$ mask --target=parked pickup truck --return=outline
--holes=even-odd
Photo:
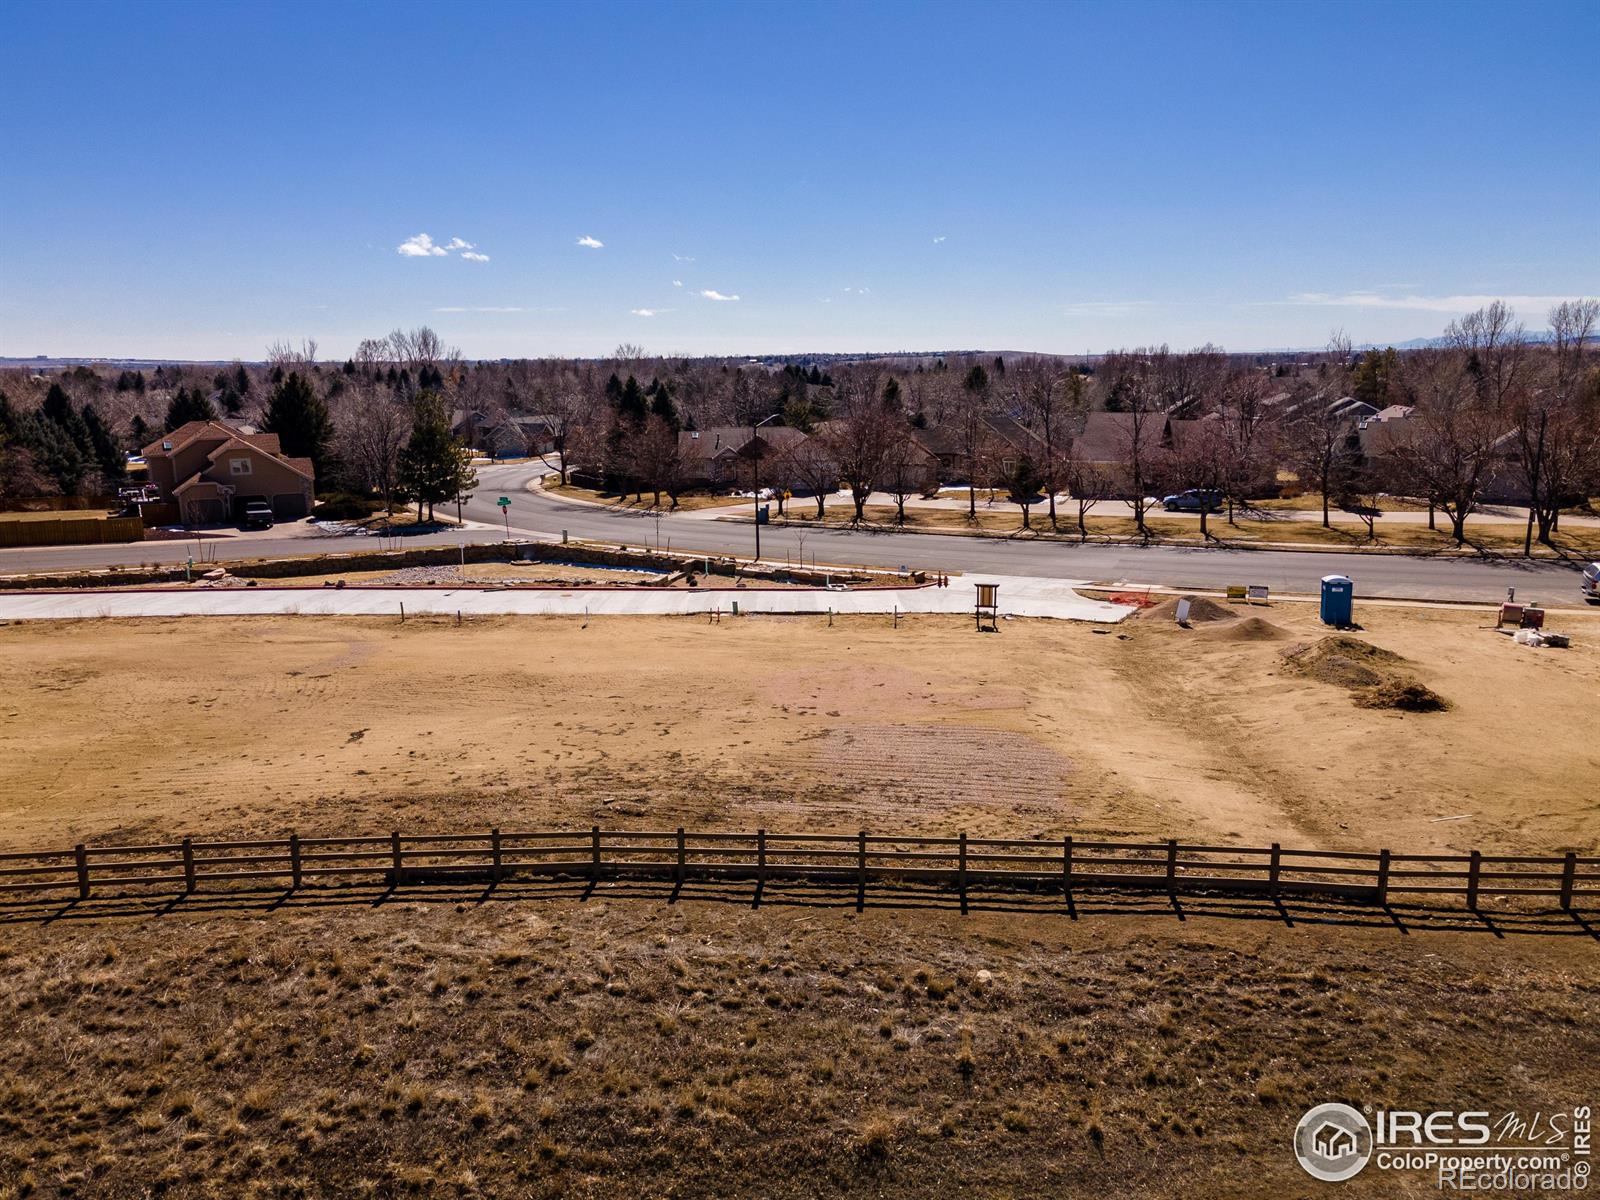
[[[275,523],[272,508],[265,500],[246,501],[241,518],[241,528],[246,529],[271,529]]]
[[[1167,512],[1218,512],[1222,506],[1222,497],[1217,491],[1204,489],[1191,489],[1180,493],[1164,497],[1162,502]]]

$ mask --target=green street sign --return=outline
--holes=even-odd
[[[502,495],[497,501],[497,503],[501,508],[508,508],[511,502],[509,498]]]

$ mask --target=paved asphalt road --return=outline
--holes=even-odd
[[[1578,603],[1578,565],[1542,560],[1451,558],[1095,545],[823,530],[801,534],[774,527],[762,530],[763,557],[773,559],[801,552],[817,561],[1102,581],[1218,589],[1234,583],[1266,584],[1275,591],[1314,592],[1322,575],[1344,572],[1356,580],[1357,595],[1454,600],[1498,601],[1512,585],[1522,598],[1557,605]],[[525,484],[542,469],[525,464],[479,466],[479,485],[464,515],[493,527],[462,534],[470,542],[500,540],[503,527],[497,497],[509,496],[512,536],[555,539],[566,529],[572,537],[640,545],[655,542],[658,522],[652,517],[569,503],[527,491]],[[72,569],[142,561],[181,562],[192,552],[193,542],[0,550],[0,574],[56,568]],[[747,556],[753,552],[754,527],[749,523],[661,520],[660,535],[676,549]],[[320,550],[343,551],[376,548],[375,540],[347,538],[274,539],[239,537],[218,546],[218,558],[277,557]],[[404,545],[455,545],[458,535],[452,532],[404,539]]]

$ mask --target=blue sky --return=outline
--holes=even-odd
[[[1248,348],[1322,344],[1336,326],[1363,342],[1427,336],[1486,297],[1508,297],[1534,328],[1553,298],[1600,294],[1600,122],[1595,107],[1600,11],[1595,4],[410,4],[84,3],[0,0],[8,51],[0,82],[0,353],[259,358],[270,341],[316,337],[325,357],[345,356],[360,338],[427,323],[471,357],[603,353],[625,340],[662,353],[978,348],[1081,352],[1155,341]],[[470,252],[400,253],[417,235]]]

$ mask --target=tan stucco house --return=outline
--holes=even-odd
[[[301,519],[310,513],[314,500],[314,474],[311,459],[283,456],[277,434],[247,432],[219,421],[191,421],[147,446],[142,451],[149,469],[150,482],[159,489],[162,500],[178,504],[181,523],[193,525],[232,521],[247,500],[265,499],[278,519]]]

